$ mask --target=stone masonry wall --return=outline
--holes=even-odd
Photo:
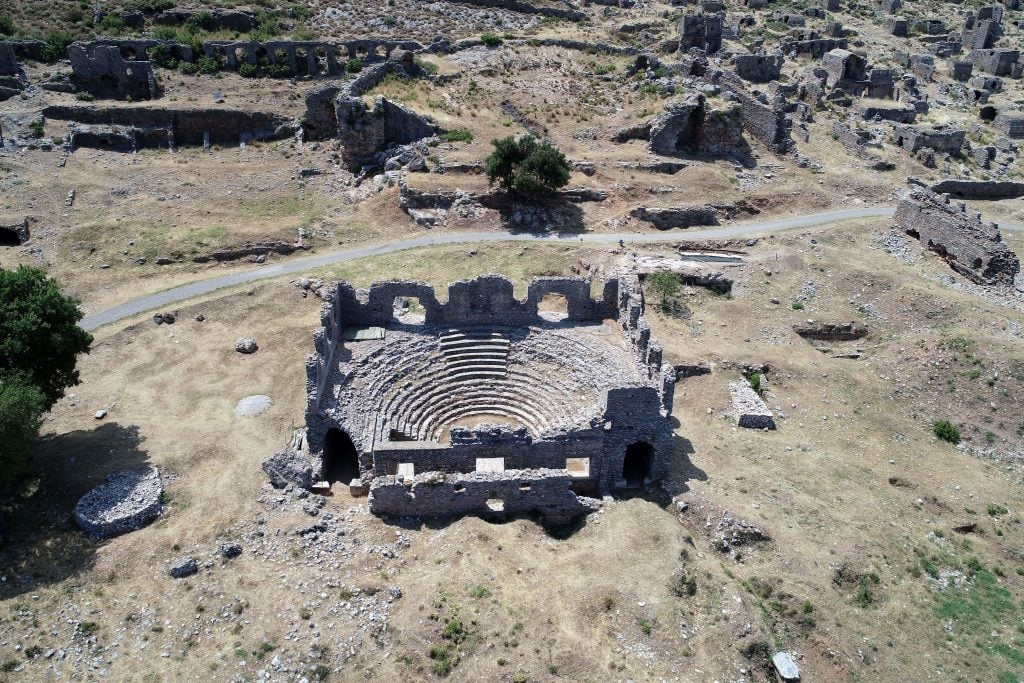
[[[998,227],[993,223],[983,222],[979,214],[968,210],[962,202],[950,202],[949,197],[923,189],[915,189],[901,196],[895,216],[896,223],[907,233],[917,238],[931,250],[941,255],[954,270],[976,283],[987,285],[1012,286],[1020,267],[1018,258],[1002,241]]]
[[[476,514],[501,517],[537,513],[548,523],[556,524],[567,523],[573,519],[596,509],[596,502],[579,498],[571,489],[572,479],[564,469],[508,470],[502,473],[472,473],[439,477],[434,474],[418,475],[408,484],[391,477],[376,478],[370,487],[369,506],[373,514],[414,515],[428,517],[442,517]]]

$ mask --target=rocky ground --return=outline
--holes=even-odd
[[[68,122],[39,115],[49,105],[268,112],[301,122],[315,88],[353,83],[357,73],[295,79],[155,67],[162,97],[135,103],[41,87],[63,81],[71,65],[25,60],[25,83],[0,109],[0,226],[28,224],[32,237],[22,246],[0,246],[0,266],[43,266],[92,313],[148,293],[265,263],[427,234],[495,230],[679,235],[679,243],[656,247],[510,243],[431,247],[364,259],[220,292],[103,327],[81,365],[83,382],[47,416],[29,476],[0,507],[0,680],[546,680],[771,681],[772,654],[788,652],[806,680],[1019,681],[1024,675],[1024,561],[1021,516],[1024,475],[1024,302],[1018,289],[973,282],[891,220],[864,219],[737,240],[691,241],[672,221],[731,223],[895,203],[911,178],[926,185],[947,178],[1021,182],[1020,144],[985,116],[1020,112],[1021,78],[956,80],[952,57],[931,54],[982,5],[920,1],[890,9],[849,1],[826,13],[806,3],[724,4],[723,50],[705,63],[679,46],[683,18],[719,9],[642,1],[609,5],[389,1],[256,7],[275,13],[260,39],[447,39],[451,46],[419,52],[417,78],[389,75],[357,97],[368,108],[381,96],[460,134],[390,148],[377,168],[351,170],[341,141],[292,135],[261,142],[119,153],[86,147],[67,153]],[[575,529],[545,529],[533,520],[381,520],[339,486],[327,495],[269,488],[259,463],[291,438],[305,407],[303,362],[319,315],[318,283],[342,277],[361,287],[392,276],[444,284],[491,271],[512,277],[520,294],[533,275],[604,275],[627,263],[678,266],[681,251],[705,247],[742,257],[662,301],[649,290],[647,318],[678,371],[676,447],[670,478],[633,499],[611,500]],[[513,203],[489,190],[481,169],[493,138],[530,132],[553,141],[572,162],[571,192],[544,202]],[[113,472],[153,466],[161,476],[160,517],[139,531],[98,541],[72,522],[76,502]],[[783,151],[729,119],[742,98],[727,87],[738,54],[763,49],[786,57],[773,83],[747,83],[742,90],[768,105],[781,95],[793,145]],[[156,34],[151,15],[140,30],[103,21],[72,2],[17,2],[7,9],[21,37]],[[793,48],[807,30],[843,40],[875,70],[895,68],[893,92],[879,99],[857,91],[855,69]],[[959,150],[907,150],[898,124],[862,116],[862,108],[915,109],[915,127],[964,134]],[[670,112],[706,105],[710,153],[665,148],[649,132],[682,125]],[[774,431],[738,428],[729,383],[748,383],[772,413]],[[1024,224],[1024,198],[968,202],[989,221]],[[1018,49],[1024,13],[1004,2],[997,48]],[[243,40],[252,32],[195,29],[196,40]],[[909,19],[908,37],[893,36],[884,22],[893,11]],[[1016,255],[1024,254],[1022,234],[1003,229],[1002,238]],[[937,438],[939,420],[960,431],[957,445]],[[131,3],[109,2],[105,11],[119,16]],[[581,11],[578,22],[553,15]]]

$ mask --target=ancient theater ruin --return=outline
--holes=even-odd
[[[591,281],[579,278],[544,277],[530,282],[525,300],[515,298],[510,280],[489,275],[452,284],[443,303],[428,284],[404,281],[381,282],[358,292],[346,283],[336,283],[327,296],[313,352],[307,361],[306,455],[292,450],[288,466],[276,455],[265,466],[272,479],[304,457],[313,479],[351,484],[355,493],[368,489],[371,512],[394,516],[507,515],[539,513],[547,522],[565,522],[595,509],[598,496],[640,487],[666,475],[673,446],[670,418],[675,375],[642,317],[643,297],[636,275],[606,279],[597,298],[591,295]],[[563,305],[559,311],[547,310],[552,299]]]

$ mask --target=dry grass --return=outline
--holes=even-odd
[[[697,289],[683,293],[692,317],[670,320],[649,309],[649,319],[670,360],[712,361],[713,374],[680,382],[675,394],[681,441],[667,486],[692,504],[681,524],[655,503],[638,500],[613,503],[574,534],[560,541],[526,520],[494,526],[475,519],[404,531],[413,543],[397,565],[355,560],[339,574],[348,585],[401,585],[405,596],[392,607],[390,656],[367,640],[339,679],[370,667],[380,679],[433,678],[430,649],[453,614],[468,632],[452,676],[458,679],[495,679],[522,672],[532,679],[663,679],[700,669],[702,677],[760,679],[765,652],[781,646],[800,653],[803,675],[817,679],[911,678],[925,668],[979,681],[1013,669],[997,643],[1013,648],[1020,614],[1006,613],[995,591],[938,593],[925,579],[929,567],[965,567],[976,556],[1015,603],[1024,591],[1015,549],[1021,545],[1019,471],[971,457],[935,440],[929,429],[933,409],[953,410],[957,421],[981,420],[988,413],[973,400],[988,387],[967,387],[950,398],[903,358],[902,349],[923,338],[933,344],[969,324],[977,355],[994,360],[1005,351],[1005,328],[1023,316],[935,281],[946,268],[933,257],[906,267],[871,247],[872,223],[763,240],[748,252],[752,263],[729,299]],[[303,412],[302,363],[320,302],[282,281],[222,295],[181,308],[178,324],[102,331],[93,353],[84,359],[75,405],[60,403],[45,427],[38,458],[48,477],[33,518],[18,517],[4,563],[7,575],[30,576],[41,632],[29,640],[47,643],[48,617],[61,604],[87,601],[105,643],[129,610],[121,598],[130,593],[176,623],[188,621],[197,601],[246,600],[249,625],[240,635],[207,637],[167,659],[146,661],[148,674],[168,680],[232,660],[231,651],[275,640],[286,657],[284,640],[302,595],[276,585],[276,566],[245,556],[227,569],[204,573],[195,595],[161,576],[166,560],[181,553],[208,553],[218,536],[244,528],[259,512],[260,460],[281,444]],[[581,259],[612,265],[615,253],[553,245],[483,245],[419,250],[340,265],[329,272],[361,285],[393,275],[439,283],[483,272],[505,273],[522,285],[533,274],[570,274]],[[181,478],[168,487],[171,505],[166,516],[148,529],[94,546],[61,521],[77,495],[113,469],[148,461]],[[746,362],[768,363],[769,402],[787,415],[776,433],[738,431],[720,416],[729,401],[726,385]],[[885,317],[871,320],[865,360],[829,359],[791,332],[803,319],[857,320],[862,303],[872,303]],[[727,511],[763,527],[774,540],[768,545],[741,549],[742,563],[714,550],[704,522]],[[960,622],[948,640],[937,609],[951,610],[968,601],[987,600],[979,622]],[[253,393],[269,394],[275,405],[260,418],[233,418],[234,401]],[[361,533],[367,543],[386,543],[394,529],[368,517]],[[806,278],[820,285],[802,312],[785,306]],[[261,351],[247,358],[230,349],[242,333],[257,336]],[[980,522],[979,532],[965,539],[950,530],[969,518]],[[868,575],[868,602],[842,577]],[[998,419],[1024,421],[1019,405],[1001,403]],[[915,384],[923,388],[912,405],[893,390]],[[337,495],[327,508],[341,514],[358,503]],[[290,568],[290,585],[303,581],[309,570],[299,563]],[[1001,518],[984,514],[991,501],[1012,511]],[[274,517],[272,524],[287,529],[303,520]],[[688,596],[680,577],[694,577],[697,593]],[[91,414],[100,407],[111,412],[99,428]],[[339,624],[331,644],[351,634]],[[18,589],[0,605],[19,604]],[[75,469],[59,466],[73,452]]]

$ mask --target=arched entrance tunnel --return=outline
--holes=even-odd
[[[347,485],[354,479],[360,476],[357,450],[350,436],[345,432],[335,427],[326,431],[323,454],[323,477],[330,484],[337,482]]]
[[[643,441],[638,441],[628,446],[623,462],[622,478],[626,481],[628,486],[642,486],[646,479],[650,477],[653,463],[654,449],[652,445]]]
[[[18,246],[22,243],[18,233],[8,228],[0,228],[0,246]]]

